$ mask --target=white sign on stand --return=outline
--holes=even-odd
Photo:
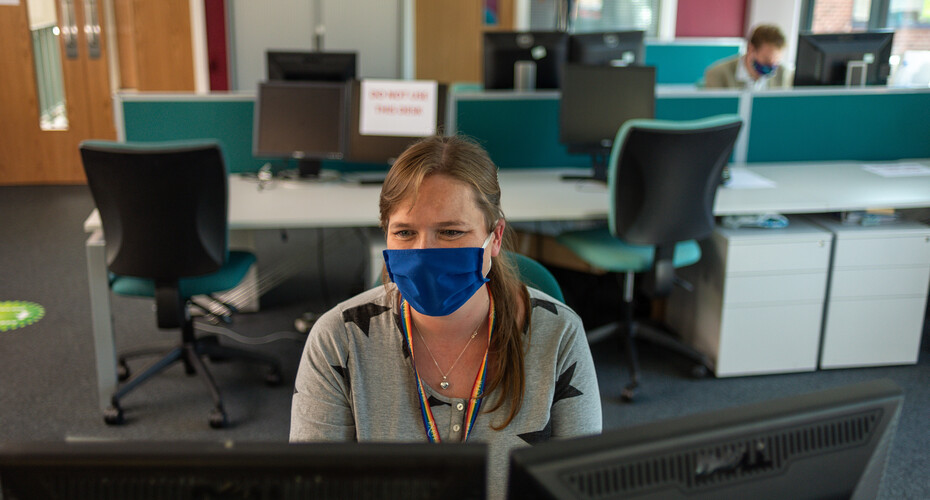
[[[359,133],[363,135],[398,136],[415,136],[422,137],[435,134],[437,129],[437,115],[438,83],[434,81],[419,81],[366,79],[361,82],[360,102]]]

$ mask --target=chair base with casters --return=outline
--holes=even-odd
[[[621,393],[622,401],[631,402],[640,383],[640,371],[636,341],[642,340],[679,355],[695,363],[690,370],[691,376],[701,378],[713,371],[713,361],[681,340],[677,335],[665,326],[636,320],[634,314],[634,277],[636,273],[652,270],[656,260],[654,273],[673,273],[675,268],[682,267],[696,263],[701,257],[700,247],[695,240],[679,242],[665,258],[656,259],[658,253],[666,250],[649,245],[632,245],[614,238],[605,227],[588,230],[563,233],[557,240],[587,262],[600,269],[617,273],[622,282],[622,302],[618,321],[587,331],[588,343],[595,343],[615,333],[622,335],[623,348],[630,378]],[[656,290],[655,296],[667,295],[668,290]],[[659,277],[656,282],[671,282],[671,279]]]

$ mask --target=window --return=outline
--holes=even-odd
[[[571,2],[572,8],[570,15],[571,31],[578,33],[617,30],[644,30],[647,37],[656,37],[658,33],[660,0],[576,0]],[[566,2],[558,0],[532,0],[530,8],[530,30],[556,30],[558,16],[557,9]]]
[[[801,28],[816,33],[846,32],[885,29],[893,29],[895,33],[895,41],[892,53],[899,56],[907,51],[930,51],[930,0],[804,0],[802,7]]]

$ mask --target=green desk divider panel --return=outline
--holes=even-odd
[[[512,99],[491,98],[485,99],[459,99],[456,104],[456,117],[457,131],[474,138],[486,149],[494,162],[502,168],[587,167],[591,165],[590,155],[567,154],[566,147],[559,142],[559,101],[558,97],[546,98],[520,98],[516,96]],[[656,98],[656,119],[689,120],[723,114],[735,114],[738,110],[738,97],[687,97]]]
[[[715,62],[739,53],[740,46],[736,44],[726,45],[722,44],[712,45],[682,44],[675,43],[663,44],[653,44],[647,43],[645,50],[645,64],[656,67],[656,78],[657,84],[695,84],[703,78],[704,70]]]
[[[203,101],[191,100],[154,100],[148,101],[123,101],[123,114],[126,141],[154,141],[200,139],[216,139],[220,143],[229,171],[235,173],[257,171],[265,161],[252,157],[253,100],[207,100]]]
[[[754,95],[747,162],[810,161],[875,161],[930,157],[930,91],[918,92],[860,93],[836,91],[840,94],[826,95]]]

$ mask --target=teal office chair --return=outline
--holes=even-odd
[[[123,398],[141,384],[177,362],[183,362],[187,373],[200,375],[210,391],[215,406],[209,421],[213,428],[227,427],[228,419],[218,388],[203,359],[241,359],[268,367],[266,382],[278,385],[281,381],[280,365],[275,359],[253,352],[220,345],[215,336],[195,337],[193,321],[188,308],[192,298],[234,288],[242,281],[255,259],[252,253],[228,250],[227,196],[227,172],[218,144],[212,140],[177,143],[119,143],[107,141],[84,141],[79,148],[90,189],[100,215],[105,236],[107,265],[111,275],[111,291],[121,295],[155,298],[157,326],[162,329],[181,329],[180,343],[117,390],[104,416],[106,424],[116,425],[124,422]],[[128,358],[161,353],[150,348],[120,356],[119,362],[121,382],[129,378]]]
[[[550,271],[537,261],[527,256],[514,252],[508,252],[508,254],[513,260],[518,270],[521,280],[527,285],[535,288],[543,292],[564,303],[565,301],[561,288],[557,281]]]
[[[610,197],[608,227],[565,233],[558,236],[558,240],[586,262],[599,269],[624,274],[621,327],[631,379],[620,396],[630,402],[639,383],[639,370],[635,339],[643,339],[687,357],[698,364],[693,369],[694,375],[702,375],[712,368],[712,361],[683,342],[665,328],[649,328],[633,319],[634,273],[650,273],[653,297],[668,296],[674,281],[674,269],[696,263],[702,255],[697,240],[709,237],[714,227],[713,206],[723,169],[728,161],[741,126],[741,120],[736,115],[722,115],[694,121],[629,120],[619,129],[612,147],[608,167],[608,186]],[[604,336],[595,331],[588,334],[590,342]]]

